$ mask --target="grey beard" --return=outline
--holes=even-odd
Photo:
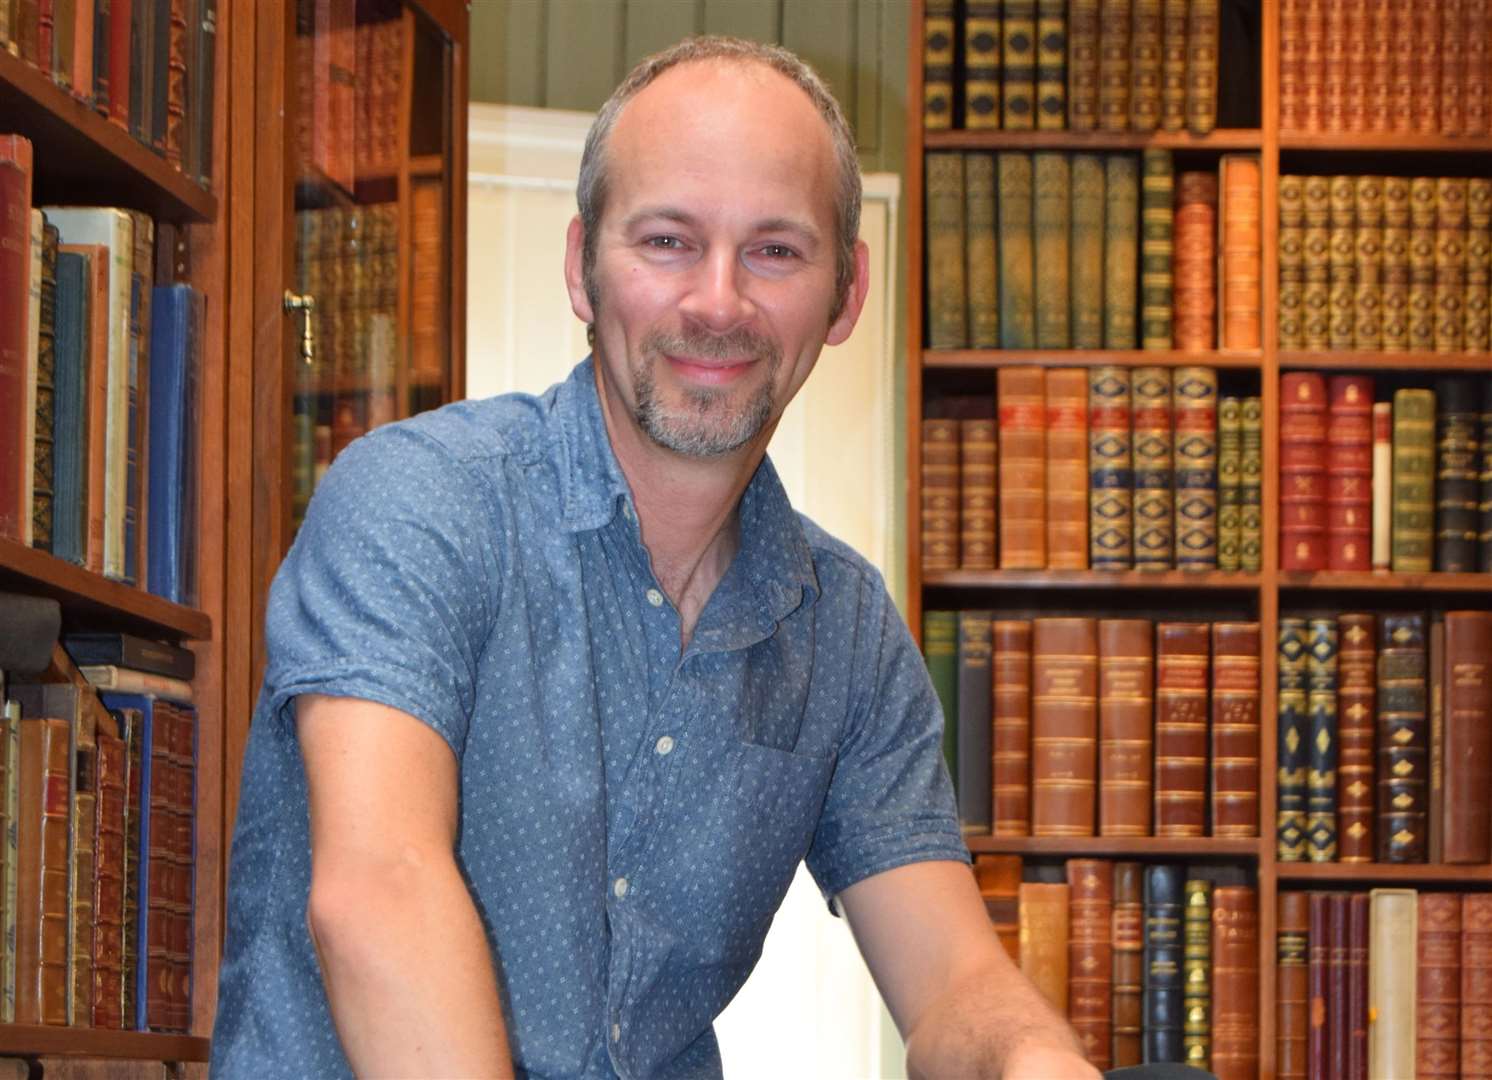
[[[782,357],[773,344],[753,334],[738,332],[719,338],[692,332],[677,336],[652,334],[641,344],[641,361],[634,366],[635,421],[656,444],[680,454],[693,457],[719,457],[735,451],[752,441],[765,427],[774,412],[773,381]],[[661,362],[666,351],[716,358],[749,357],[768,365],[767,377],[748,401],[732,404],[729,389],[690,388],[679,406],[670,409],[660,400],[652,365]]]

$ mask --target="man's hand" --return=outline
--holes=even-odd
[[[1018,1044],[1007,1054],[1001,1080],[1099,1080],[1101,1073],[1088,1062],[1082,1054],[1060,1048],[1054,1049],[1039,1042],[1032,1044]]]

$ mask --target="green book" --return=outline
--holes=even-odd
[[[1149,350],[1164,350],[1172,348],[1173,278],[1174,173],[1171,151],[1163,149],[1144,150],[1141,198],[1141,239],[1140,243],[1141,279],[1141,330],[1142,348]]]
[[[1110,349],[1134,349],[1136,345],[1137,274],[1138,262],[1139,194],[1138,160],[1132,155],[1118,153],[1108,156],[1105,163],[1104,320],[1104,347]]]
[[[1133,370],[1133,479],[1134,563],[1136,570],[1167,571],[1172,568],[1174,552],[1172,389],[1171,368],[1146,367]]]
[[[1186,1064],[1206,1071],[1210,1064],[1212,956],[1212,881],[1205,879],[1192,879],[1185,882],[1185,905],[1183,913],[1183,1017],[1183,1045]]]
[[[1005,0],[1002,27],[1002,56],[1003,62],[1002,83],[1003,127],[1008,130],[1032,130],[1035,124],[1036,66],[1036,0]]]
[[[1030,154],[1018,152],[1001,152],[997,156],[999,263],[998,267],[999,311],[999,329],[1002,349],[1030,349],[1035,347],[1034,283],[1032,158]]]
[[[953,126],[953,78],[955,58],[954,0],[926,0],[923,27],[924,84],[923,121],[925,131],[946,130]]]
[[[955,151],[926,154],[926,215],[928,342],[933,349],[958,349],[967,347],[964,218],[965,202],[963,157]]]
[[[1428,572],[1432,570],[1435,514],[1435,425],[1436,403],[1433,391],[1422,389],[1400,389],[1393,395],[1391,565],[1395,572]]]
[[[1215,422],[1217,403],[1217,372],[1209,366],[1179,367],[1174,374],[1173,395],[1176,529],[1175,540],[1177,569],[1206,571],[1217,569],[1217,461],[1218,449]]]
[[[1097,154],[1077,153],[1071,156],[1071,226],[1069,283],[1071,302],[1070,323],[1072,347],[1078,349],[1100,349],[1103,345],[1103,263],[1105,182],[1103,157]]]
[[[1069,316],[1070,294],[1069,282],[1070,262],[1069,247],[1071,206],[1069,161],[1062,152],[1039,152],[1033,155],[1034,199],[1034,236],[1036,345],[1042,349],[1067,349],[1071,347]]]
[[[1218,511],[1217,562],[1218,570],[1233,571],[1241,569],[1242,403],[1238,397],[1225,396],[1218,399]]]
[[[1278,200],[1279,226],[1277,236],[1278,247],[1279,289],[1277,297],[1278,319],[1278,345],[1280,349],[1298,350],[1304,348],[1304,189],[1303,176],[1286,174],[1278,179]]]
[[[970,347],[982,349],[999,347],[998,321],[995,161],[991,154],[971,152],[964,155],[966,208],[965,213],[965,241],[968,333]]]
[[[1262,567],[1262,403],[1260,397],[1245,397],[1241,405],[1241,444],[1242,448],[1240,490],[1239,568],[1246,572],[1259,572]]]
[[[943,747],[950,777],[957,777],[958,683],[959,676],[958,653],[958,613],[954,611],[925,611],[923,618],[923,650],[929,673],[941,705],[944,719]]]

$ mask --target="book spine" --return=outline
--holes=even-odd
[[[1035,74],[1035,125],[1038,130],[1064,130],[1067,126],[1067,77],[1066,66],[1067,44],[1066,37],[1067,25],[1066,0],[1037,0]]]
[[[1331,1076],[1329,1055],[1330,977],[1330,920],[1331,894],[1324,892],[1309,892],[1308,976],[1309,996],[1307,1037],[1307,1076],[1314,1078]]]
[[[1347,14],[1350,0],[1327,0],[1325,15],[1325,43],[1324,60],[1325,68],[1324,93],[1322,109],[1324,130],[1333,133],[1347,132]]]
[[[1071,157],[1071,264],[1069,274],[1071,308],[1070,323],[1072,348],[1095,349],[1102,347],[1104,328],[1103,286],[1104,276],[1105,200],[1104,160],[1102,154],[1074,153]]]
[[[959,565],[959,421],[951,419],[925,418],[921,426],[921,557],[923,572],[956,569]]]
[[[1217,372],[1211,367],[1184,367],[1176,369],[1173,391],[1173,409],[1175,420],[1175,490],[1177,567],[1182,570],[1205,571],[1216,569],[1217,562]]]
[[[0,429],[6,433],[0,441],[0,537],[21,541],[23,524],[24,412],[26,400],[25,374],[28,345],[26,297],[30,271],[28,248],[30,240],[29,210],[32,199],[32,144],[20,135],[0,135],[0,296],[5,307],[0,322]]]
[[[1070,311],[1070,264],[1071,202],[1070,169],[1067,154],[1059,152],[1039,152],[1032,155],[1034,192],[1034,314],[1037,349],[1067,349],[1071,346]]]
[[[1250,396],[1242,399],[1240,424],[1242,445],[1240,493],[1240,569],[1246,572],[1258,572],[1262,567],[1263,527],[1262,490],[1263,466],[1262,437],[1262,400],[1258,397]]]
[[[1173,484],[1172,386],[1171,369],[1162,367],[1142,367],[1133,370],[1134,493],[1133,498],[1134,537],[1134,566],[1140,570],[1167,570],[1171,568],[1174,549]]]
[[[1068,1010],[1068,982],[1070,891],[1066,883],[1023,882],[1019,886],[1020,907],[1019,911],[1020,925],[1019,944],[1021,969],[1058,1013],[1065,1016]]]
[[[1098,125],[1102,131],[1121,132],[1128,130],[1130,112],[1130,66],[1131,0],[1099,0],[1100,24],[1098,42],[1099,58]]]
[[[1034,127],[1036,90],[1036,16],[1037,0],[1004,0],[1002,28],[1002,107],[1003,127],[1007,130],[1030,130]]]
[[[996,422],[992,417],[959,421],[959,567],[972,570],[993,570],[996,565],[996,542],[995,501],[997,456],[996,441]]]
[[[1328,409],[1326,437],[1327,557],[1327,569],[1363,571],[1370,569],[1372,534],[1372,427],[1373,381],[1372,376],[1332,376],[1327,387]]]
[[[943,713],[943,742],[944,754],[950,776],[957,777],[958,685],[958,620],[956,612],[931,610],[924,612],[922,643],[925,661]]]
[[[1330,337],[1330,186],[1327,176],[1305,176],[1302,180],[1302,212],[1303,216],[1302,247],[1303,280],[1301,305],[1303,310],[1302,333],[1304,349],[1323,350],[1328,349]]]
[[[1114,907],[1114,862],[1102,859],[1070,859],[1065,866],[1070,894],[1070,928],[1068,978],[1068,1017],[1090,1064],[1099,1069],[1109,1069],[1112,1059],[1112,983],[1113,955],[1112,926]]]
[[[1242,403],[1238,397],[1224,396],[1218,401],[1217,502],[1218,508],[1217,569],[1227,571],[1240,570],[1241,523],[1242,437]]]
[[[1218,193],[1217,177],[1209,172],[1184,172],[1176,179],[1177,205],[1174,217],[1175,250],[1174,261],[1174,339],[1176,348],[1189,351],[1211,351],[1216,341],[1217,287],[1217,215]]]
[[[23,384],[25,397],[22,407],[19,513],[21,543],[30,547],[34,544],[36,456],[39,449],[45,455],[50,448],[45,443],[38,449],[36,439],[36,407],[38,395],[39,359],[41,343],[40,328],[45,215],[40,210],[30,209],[27,213],[29,224],[29,236],[26,247],[26,334]],[[44,460],[43,469],[50,464]]]
[[[1173,346],[1173,281],[1172,264],[1174,245],[1174,177],[1171,151],[1163,149],[1146,149],[1142,156],[1140,296],[1141,300],[1141,346],[1148,350],[1167,350]]]
[[[1369,13],[1365,2],[1358,1],[1345,5],[1344,80],[1343,109],[1344,130],[1351,132],[1363,132],[1367,130],[1367,104],[1370,73],[1369,46]]]
[[[1370,1019],[1368,1013],[1368,979],[1369,899],[1364,893],[1354,893],[1349,896],[1348,927],[1348,1012],[1347,1055],[1348,1075],[1367,1080],[1368,1030]]]
[[[1301,76],[1301,130],[1312,133],[1324,130],[1324,108],[1326,89],[1326,0],[1305,0],[1301,24],[1302,51]]]
[[[1413,35],[1415,47],[1410,69],[1410,76],[1413,88],[1414,104],[1411,119],[1411,130],[1418,134],[1438,134],[1441,129],[1440,105],[1442,36],[1439,23],[1440,7],[1438,3],[1414,6],[1413,15]]]
[[[1354,348],[1356,319],[1356,186],[1353,176],[1338,175],[1330,178],[1328,189],[1329,210],[1328,223],[1328,275],[1329,291],[1328,346],[1334,350],[1349,350]]]
[[[957,789],[959,814],[965,832],[986,833],[991,829],[992,765],[992,739],[991,612],[982,610],[965,610],[958,614],[958,676]]]
[[[1459,76],[1459,88],[1463,101],[1463,134],[1484,137],[1489,133],[1488,91],[1488,60],[1492,53],[1487,39],[1492,28],[1488,18],[1492,10],[1486,0],[1462,0],[1464,21],[1460,36],[1463,64],[1463,69]]]
[[[994,156],[970,151],[964,154],[964,191],[965,197],[964,240],[967,331],[969,347],[982,349],[999,347],[996,222],[996,185]]]
[[[964,212],[965,207],[964,166],[961,154],[939,152],[926,154],[927,215],[928,343],[934,349],[958,349],[968,346],[966,302]]]
[[[1415,975],[1416,957],[1404,944],[1417,938],[1417,898],[1414,889],[1379,889],[1370,890],[1368,1010],[1376,1019],[1369,1029],[1368,1059],[1370,1080],[1415,1076]]]
[[[1309,1021],[1309,995],[1307,960],[1309,936],[1309,910],[1307,893],[1286,891],[1278,895],[1277,950],[1275,1006],[1276,1010],[1276,1077],[1280,1080],[1307,1080],[1307,1037]]]
[[[1392,569],[1397,572],[1429,572],[1433,565],[1434,501],[1434,429],[1436,405],[1434,392],[1422,389],[1400,389],[1394,394],[1393,433],[1391,544]]]
[[[1492,572],[1492,381],[1483,384],[1480,418],[1480,445],[1481,459],[1479,477],[1479,517],[1478,568],[1480,572]]]
[[[1258,1020],[1259,979],[1259,920],[1257,892],[1250,886],[1223,885],[1214,890],[1212,931],[1213,1017],[1211,1069],[1220,1080],[1250,1080],[1258,1075],[1260,1026]]]
[[[1434,347],[1436,352],[1460,352],[1464,346],[1464,314],[1462,309],[1466,272],[1466,204],[1467,184],[1465,178],[1443,177],[1436,180],[1436,215],[1434,265]]]
[[[1306,619],[1293,617],[1280,617],[1278,638],[1277,803],[1276,829],[1278,862],[1296,862],[1305,860],[1306,833],[1308,701],[1306,683]]]
[[[1347,1050],[1350,1025],[1349,1008],[1350,1001],[1348,961],[1349,945],[1349,895],[1341,892],[1332,892],[1328,911],[1329,931],[1328,984],[1327,1055],[1331,1076],[1347,1076]]]
[[[1007,954],[1016,963],[1019,959],[1019,887],[1021,875],[1021,860],[1019,856],[980,853],[974,857],[974,872],[977,884],[993,927]]]
[[[969,130],[999,129],[1001,116],[1000,54],[1000,0],[971,0],[964,5],[963,17],[964,33],[964,96],[963,127]],[[925,120],[924,129],[931,129]],[[951,54],[947,59],[951,66]]]
[[[70,895],[69,983],[68,998],[69,1024],[73,1026],[90,1026],[92,1021],[93,957],[94,953],[96,853],[94,846],[94,834],[97,822],[96,739],[90,735],[85,742],[80,732],[75,753],[75,790],[70,821],[71,860]]]
[[[1112,1066],[1117,1068],[1140,1064],[1142,1057],[1144,958],[1143,866],[1136,862],[1121,861],[1114,864],[1113,953],[1112,1000],[1113,1012]]]
[[[1183,1059],[1187,1065],[1206,1071],[1210,1066],[1212,1019],[1212,881],[1205,879],[1186,880],[1184,887],[1185,903],[1183,910]]]
[[[93,886],[95,926],[91,1025],[98,1028],[119,1029],[123,1022],[121,992],[123,945],[125,811],[126,797],[125,746],[122,740],[101,731],[98,735],[97,772],[97,812],[94,846],[97,870]]]
[[[1105,160],[1104,322],[1104,347],[1110,349],[1134,349],[1137,341],[1136,315],[1138,282],[1139,188],[1138,162],[1132,154],[1109,154]]]
[[[1409,185],[1403,177],[1384,177],[1383,181],[1384,221],[1382,245],[1380,305],[1381,311],[1380,325],[1383,350],[1390,352],[1407,350],[1409,346],[1410,238]]]
[[[1129,127],[1137,133],[1155,131],[1160,123],[1161,103],[1162,0],[1132,0],[1132,16],[1130,46],[1130,65],[1131,81]]]
[[[1217,109],[1219,22],[1219,0],[1190,0],[1188,15],[1186,109],[1188,130],[1197,135],[1206,135],[1216,127]]]
[[[0,834],[0,1022],[13,1023],[16,1018],[16,962],[18,875],[18,849],[20,798],[20,734],[21,710],[18,701],[0,702],[0,778],[0,814],[3,818]]]
[[[1478,475],[1479,395],[1476,383],[1471,378],[1446,376],[1436,380],[1435,391],[1436,398],[1435,569],[1448,572],[1474,572],[1477,565],[1478,511],[1479,484]]]
[[[1338,630],[1335,619],[1310,619],[1307,632],[1307,664],[1308,756],[1306,826],[1307,857],[1313,862],[1335,862],[1337,850],[1336,796],[1338,755],[1336,710]]]
[[[1417,898],[1415,1053],[1417,1077],[1459,1077],[1459,1066],[1462,900],[1455,894],[1421,893]]]
[[[1385,614],[1379,618],[1378,717],[1377,861],[1385,863],[1418,863],[1425,862],[1428,758],[1425,617],[1421,614]]]
[[[1099,836],[1150,836],[1151,825],[1153,745],[1151,720],[1154,700],[1153,624],[1143,619],[1101,619],[1098,624],[1099,664],[1099,773],[1103,780],[1099,795]]]
[[[1262,176],[1259,158],[1254,155],[1228,154],[1221,158],[1221,206],[1219,215],[1221,231],[1221,321],[1220,348],[1252,350],[1261,346],[1262,280]]]
[[[1464,104],[1463,91],[1464,61],[1462,51],[1462,36],[1465,30],[1463,0],[1439,0],[1435,6],[1439,9],[1440,23],[1439,31],[1440,37],[1439,134],[1451,136],[1464,134]]]
[[[1436,256],[1437,234],[1436,186],[1433,178],[1412,178],[1409,183],[1410,223],[1408,238],[1409,285],[1408,292],[1408,347],[1415,350],[1432,351],[1436,344]]]
[[[1046,479],[1047,567],[1054,569],[1086,569],[1088,565],[1089,440],[1087,427],[1089,388],[1088,368],[1053,368],[1046,374]]]
[[[1461,1008],[1460,1065],[1462,1077],[1485,1077],[1492,1074],[1492,895],[1481,893],[1466,893],[1462,899]]]
[[[1156,629],[1155,810],[1155,835],[1165,837],[1203,836],[1205,826],[1207,763],[1209,628],[1205,623],[1158,623]]]
[[[1444,862],[1445,820],[1445,681],[1446,665],[1444,612],[1435,611],[1430,614],[1427,650],[1427,676],[1428,786],[1426,844],[1426,861],[1437,864]]]
[[[1383,348],[1382,294],[1384,197],[1382,176],[1358,176],[1355,180],[1355,215],[1357,223],[1354,238],[1354,347],[1359,350],[1378,351]]]
[[[1043,618],[1034,620],[1032,644],[1032,836],[1093,836],[1096,816],[1098,650],[1095,618]]]
[[[1487,352],[1492,346],[1492,179],[1473,178],[1467,181],[1467,229],[1465,245],[1464,343],[1467,351]]]
[[[1131,437],[1130,370],[1117,365],[1092,368],[1088,378],[1088,482],[1090,563],[1095,570],[1127,570],[1132,564],[1133,534],[1132,501],[1133,475]]]
[[[997,157],[999,263],[997,273],[1000,300],[998,316],[1001,348],[1026,349],[1035,347],[1035,278],[1033,240],[1033,166],[1031,154],[1017,152],[1000,152]]]
[[[40,239],[35,260],[40,271],[37,291],[36,360],[33,448],[32,496],[30,508],[32,546],[45,551],[53,551],[55,511],[55,468],[58,452],[53,433],[56,411],[56,347],[58,231],[55,226],[43,223]]]
[[[1046,418],[1045,369],[1038,367],[1002,367],[997,374],[1000,440],[998,497],[1000,529],[1000,564],[1002,569],[1043,569],[1046,565]]]
[[[1371,566],[1373,570],[1389,570],[1391,565],[1392,477],[1392,447],[1393,407],[1391,402],[1375,402],[1372,409],[1373,440],[1372,455],[1372,541]]]
[[[1396,133],[1407,133],[1413,130],[1413,114],[1416,102],[1416,85],[1415,81],[1418,47],[1415,34],[1415,14],[1413,6],[1393,2],[1390,26],[1390,71],[1391,83],[1389,105],[1389,131]]]
[[[993,768],[993,831],[995,836],[1028,836],[1031,832],[1030,746],[1031,708],[1031,623],[1026,620],[996,620],[992,624],[992,682],[994,745]]]
[[[1365,130],[1374,133],[1385,133],[1391,130],[1394,79],[1393,74],[1393,39],[1392,34],[1393,0],[1368,0],[1368,76]]]
[[[1211,834],[1220,837],[1256,837],[1259,826],[1258,791],[1260,784],[1259,744],[1260,726],[1260,625],[1256,622],[1219,622],[1212,625],[1213,684],[1211,718]]]
[[[1149,865],[1144,870],[1144,922],[1143,1057],[1146,1062],[1183,1060],[1182,910],[1183,888],[1181,867],[1169,865]]]
[[[1374,731],[1376,716],[1376,620],[1372,614],[1344,614],[1338,617],[1339,641],[1338,665],[1339,777],[1338,794],[1339,860],[1343,862],[1372,862],[1374,849]]]
[[[1163,130],[1173,133],[1184,129],[1186,121],[1187,28],[1188,0],[1162,0],[1161,114],[1160,125]]]
[[[1279,125],[1281,132],[1297,132],[1303,130],[1302,89],[1303,69],[1305,0],[1279,0],[1279,53],[1278,76]]]
[[[1067,73],[1068,129],[1074,131],[1091,131],[1097,127],[1099,107],[1099,0],[1072,0],[1068,7],[1067,45]]]
[[[1449,863],[1486,863],[1492,860],[1492,682],[1487,667],[1492,654],[1492,613],[1477,611],[1453,611],[1445,613],[1444,722],[1444,799],[1445,809],[1444,862]]]
[[[1324,379],[1317,373],[1290,372],[1282,375],[1280,381],[1280,565],[1282,570],[1321,570],[1326,565],[1325,470],[1326,428],[1326,393]]]
[[[18,859],[16,971],[16,1020],[22,1023],[67,1024],[68,877],[69,759],[69,725],[65,719],[37,717],[21,722]]]

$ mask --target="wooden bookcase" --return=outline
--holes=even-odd
[[[1259,1076],[1275,1076],[1275,973],[1277,896],[1282,889],[1364,889],[1379,885],[1417,886],[1449,891],[1477,891],[1492,888],[1492,866],[1278,863],[1275,838],[1278,621],[1281,613],[1308,607],[1343,611],[1465,606],[1485,609],[1492,601],[1492,573],[1405,574],[1279,571],[1278,382],[1282,370],[1437,373],[1492,373],[1492,353],[1285,352],[1277,347],[1277,181],[1282,172],[1436,175],[1438,161],[1454,158],[1458,175],[1471,168],[1492,175],[1492,138],[1403,135],[1330,135],[1283,132],[1279,126],[1280,2],[1264,0],[1259,4],[1259,127],[1220,128],[1207,135],[1042,131],[923,131],[923,0],[914,0],[909,26],[907,121],[908,266],[906,400],[908,621],[920,636],[923,608],[989,607],[1036,608],[1095,615],[1166,614],[1180,619],[1204,617],[1198,610],[1233,605],[1261,623],[1260,832],[1258,840],[966,837],[974,853],[1007,853],[1056,861],[1079,856],[1230,863],[1245,866],[1256,876],[1259,910]],[[1260,572],[924,571],[921,564],[921,434],[924,402],[944,388],[995,395],[995,371],[1009,364],[1165,366],[1201,365],[1256,374],[1263,407],[1263,552]],[[932,350],[925,346],[924,152],[938,150],[1136,150],[1154,147],[1196,152],[1202,158],[1224,151],[1257,152],[1262,174],[1262,348],[1252,352]]]

